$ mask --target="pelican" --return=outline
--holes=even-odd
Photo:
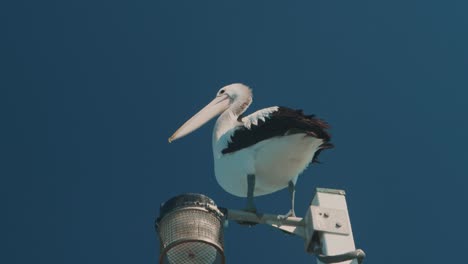
[[[197,129],[213,118],[219,115],[214,127],[212,141],[215,176],[219,184],[226,192],[239,197],[247,197],[247,211],[256,212],[254,201],[253,197],[269,194],[285,188],[289,190],[291,201],[291,209],[284,217],[295,216],[294,201],[296,184],[298,177],[307,167],[312,162],[316,162],[321,150],[334,147],[330,142],[327,123],[311,115],[304,115],[302,110],[295,110],[285,107],[274,106],[257,111],[252,114],[245,116],[243,114],[252,102],[252,92],[250,88],[240,83],[234,83],[220,89],[213,100],[187,121],[169,138],[170,142],[185,136]]]

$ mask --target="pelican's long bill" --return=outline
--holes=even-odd
[[[168,139],[169,143],[186,135],[192,132],[197,129],[210,120],[223,112],[229,107],[230,103],[230,98],[227,94],[223,94],[218,96],[196,114],[187,121]]]

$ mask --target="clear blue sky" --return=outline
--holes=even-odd
[[[160,203],[180,193],[195,192],[207,194],[221,206],[242,209],[245,201],[222,191],[214,179],[211,146],[212,123],[183,139],[169,145],[166,140],[178,126],[214,97],[220,86],[241,81],[254,89],[254,102],[250,111],[277,104],[301,109],[326,119],[331,125],[335,149],[323,153],[321,165],[312,166],[298,179],[297,214],[304,213],[316,187],[345,188],[357,246],[366,250],[369,263],[460,263],[468,249],[467,179],[468,89],[468,5],[466,1],[395,0],[389,1],[124,1],[118,0],[44,1],[3,1],[0,5],[0,88],[1,138],[0,145],[1,263],[157,263],[158,243],[153,225]],[[304,254],[302,240],[262,226],[247,228],[232,223],[226,231],[226,252],[228,263],[315,263],[314,257]],[[283,213],[289,208],[288,193],[284,191],[258,199],[258,208],[264,212]]]

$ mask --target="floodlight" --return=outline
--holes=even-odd
[[[180,264],[178,263],[197,264],[225,263],[223,243],[223,233],[224,215],[216,206],[213,200],[202,194],[182,194],[171,199],[160,206],[160,216],[156,222],[156,228],[159,235],[160,243],[160,263]]]

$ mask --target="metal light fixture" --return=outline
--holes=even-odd
[[[279,215],[259,213],[217,207],[213,200],[202,194],[183,194],[175,197],[162,204],[160,210],[160,216],[156,221],[156,227],[160,240],[160,263],[183,264],[225,264],[223,242],[223,228],[229,219],[244,225],[266,224],[272,227],[297,236],[304,240],[305,251],[315,255],[318,263],[326,263],[361,264],[365,256],[364,251],[355,247],[344,191],[340,190],[321,188],[317,188],[316,193],[304,217],[284,217]]]
[[[160,243],[160,263],[169,263],[174,264],[183,263],[192,264],[225,263],[223,243],[223,226],[225,218],[223,213],[217,207],[213,200],[206,196],[201,194],[185,194],[174,197],[163,204],[160,209],[160,216],[156,221],[156,228],[159,235]]]

